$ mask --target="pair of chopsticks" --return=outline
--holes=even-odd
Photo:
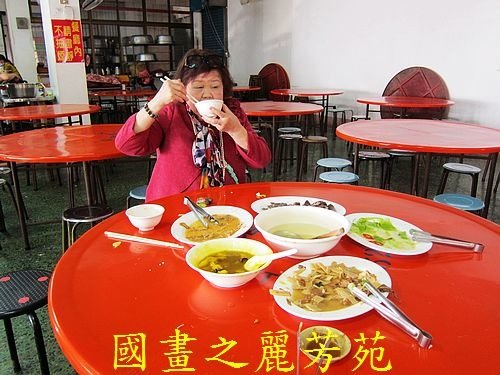
[[[432,341],[432,336],[417,326],[414,322],[410,320],[408,316],[393,303],[388,299],[372,284],[367,279],[363,285],[376,299],[376,301],[371,298],[352,283],[348,285],[348,289],[351,293],[362,301],[371,306],[381,315],[395,325],[402,329],[406,333],[415,339],[421,347],[427,349],[431,347]]]
[[[466,248],[479,253],[484,250],[484,245],[480,243],[471,242],[443,236],[431,234],[431,233],[414,229],[412,227],[409,231],[413,241],[424,242],[430,242],[443,244],[461,247]]]
[[[186,95],[190,101],[191,100],[193,103],[197,103],[200,101],[188,93],[186,93]],[[163,76],[165,77],[160,78],[161,83],[162,82],[168,81],[171,79],[167,76]]]
[[[174,243],[147,238],[119,233],[107,231],[103,232],[108,238],[126,241],[131,242],[136,242],[148,244],[156,246],[175,248],[183,250],[184,246]]]

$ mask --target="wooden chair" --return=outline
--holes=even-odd
[[[288,75],[286,71],[280,64],[275,63],[271,63],[266,65],[262,68],[258,74],[261,79],[263,90],[263,96],[269,100],[280,101],[289,101],[288,96],[276,95],[270,94],[270,91],[274,89],[286,89],[290,88],[290,81]]]
[[[424,67],[409,67],[396,74],[389,82],[383,92],[383,96],[400,96],[423,97],[449,99],[449,92],[445,82],[441,76],[432,70]],[[447,117],[448,111],[448,107],[443,108],[429,109],[419,109],[411,108],[406,110],[406,116],[410,118],[429,119],[442,119]],[[381,107],[380,114],[382,118],[391,118],[398,117],[400,113],[399,109],[395,109],[388,107]]]

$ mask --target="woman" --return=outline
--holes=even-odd
[[[156,151],[157,159],[146,194],[146,202],[169,195],[208,187],[245,182],[245,168],[264,168],[271,161],[271,153],[265,141],[254,132],[238,101],[232,98],[233,81],[221,57],[206,50],[193,49],[187,52],[179,64],[174,79],[165,81],[155,96],[142,109],[127,120],[117,135],[115,142],[117,148],[127,155],[146,156]],[[221,110],[210,108],[214,117],[201,116],[188,95],[198,100],[215,99],[225,100]]]
[[[17,69],[11,61],[4,56],[5,55],[0,54],[0,82],[4,83],[9,82],[17,83],[18,82],[22,82],[22,79]]]

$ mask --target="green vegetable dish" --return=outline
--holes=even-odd
[[[353,221],[350,232],[364,238],[368,241],[376,245],[392,249],[401,250],[413,250],[416,246],[416,242],[412,241],[406,232],[398,230],[392,223],[390,219],[377,217],[366,217]]]

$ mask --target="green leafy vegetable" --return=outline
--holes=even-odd
[[[352,226],[350,231],[355,234],[364,238],[374,244],[388,248],[399,250],[411,250],[415,249],[416,243],[410,239],[405,231],[398,230],[388,218],[374,217],[367,217],[363,218],[360,218],[353,222]]]

